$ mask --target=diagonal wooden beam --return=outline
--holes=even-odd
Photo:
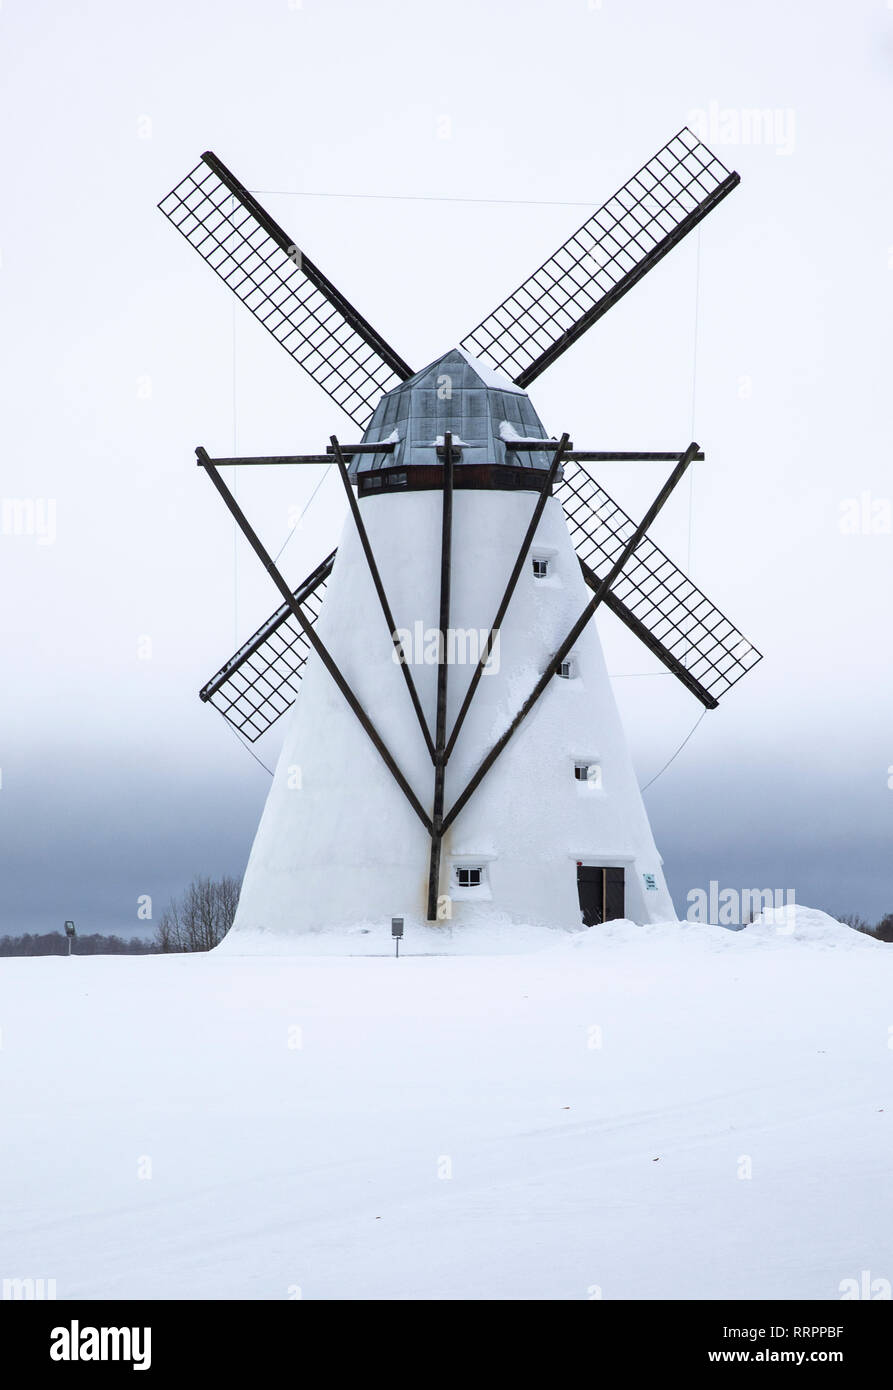
[[[202,160],[286,255],[297,264],[301,271],[343,317],[357,335],[367,343],[401,380],[406,380],[413,375],[413,371],[308,257],[299,249],[291,238],[212,151],[206,151],[201,155]]]
[[[431,821],[374,725],[365,712],[337,664],[304,614],[294,595],[247,519],[206,451],[200,445],[196,452],[199,466],[203,467],[248,541],[269,574],[300,627],[305,638],[321,660],[414,811],[428,832],[433,828]]]
[[[619,618],[687,689],[708,709],[715,709],[719,702],[666,647],[613,591],[607,591],[603,598],[604,605]],[[601,581],[598,575],[578,556],[581,571],[588,587],[594,592],[598,590]]]
[[[740,183],[740,175],[732,171],[704,200],[674,227],[599,300],[574,323],[534,361],[514,378],[514,383],[524,389],[564,352],[638,282],[721,201]]]
[[[333,434],[331,438],[331,446],[347,496],[350,508],[391,638],[396,656],[401,670],[431,759],[435,761],[435,746],[421,704],[415,683],[400,640],[378,567],[349,477],[345,457],[336,438]]]
[[[559,441],[512,570],[476,667],[473,673],[446,748],[446,757],[450,756],[465,718],[471,705],[480,680],[491,653],[496,632],[500,629],[532,542],[570,437],[565,432]]]
[[[442,831],[446,831],[466,804],[526,717],[534,706],[589,622],[611,586],[617,579],[653,521],[686,471],[699,447],[693,442],[682,457],[606,576],[600,583],[593,597],[551,659],[534,688],[504,733],[487,754],[443,820]]]

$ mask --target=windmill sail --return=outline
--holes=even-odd
[[[310,648],[288,605],[282,604],[200,691],[200,699],[213,705],[241,735],[253,743],[282,716],[295,700]],[[307,617],[315,623],[321,609],[326,586],[335,558],[334,550],[293,592]]]
[[[526,387],[615,303],[740,182],[739,174],[730,171],[685,127],[658,152],[462,342],[463,347]]]
[[[157,206],[293,358],[361,428],[366,425],[382,393],[411,376],[413,372],[216,157],[207,151],[199,164]]]
[[[715,707],[720,697],[762,658],[760,653],[674,563],[646,535],[604,600],[609,607],[707,707]],[[581,462],[569,461],[554,494],[562,502],[571,536],[584,576],[592,588],[607,573],[635,528],[635,522],[607,495]]]

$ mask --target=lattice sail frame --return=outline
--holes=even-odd
[[[677,663],[716,701],[762,659],[762,655],[647,535],[637,548],[610,592]],[[606,575],[637,525],[600,486],[583,463],[569,460],[553,493],[562,503],[574,546],[579,559],[599,577]]]
[[[730,171],[685,127],[664,146],[461,343],[465,349],[511,377],[518,386],[526,386],[582,334],[740,182],[738,175]]]
[[[242,736],[253,744],[293,705],[311,648],[288,606],[283,603],[200,691],[200,700],[213,705]],[[306,618],[315,624],[320,612],[335,556],[334,552],[293,592]]]
[[[461,344],[525,387],[598,319],[740,182],[687,128],[679,132]],[[198,166],[158,206],[269,331],[360,428],[366,427],[381,396],[413,373],[215,156],[207,152]],[[710,706],[762,656],[650,540],[645,539],[604,601],[697,696]],[[310,648],[286,604],[282,605],[199,693],[251,742],[256,741],[293,704]],[[588,584],[606,572],[635,525],[578,462],[567,462],[563,483],[556,486]],[[335,553],[294,592],[310,621],[316,622]]]
[[[413,373],[334,287],[217,159],[209,153],[157,206],[290,355],[362,429],[367,424],[381,396]]]

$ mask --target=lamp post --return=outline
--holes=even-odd
[[[68,947],[67,953],[69,957],[72,953],[72,941],[76,934],[75,923],[72,921],[67,920],[64,924]]]
[[[404,924],[404,919],[400,917],[391,918],[391,927],[392,937],[395,942],[395,956],[399,958],[399,946],[400,940],[403,936]]]

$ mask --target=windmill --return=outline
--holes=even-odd
[[[199,692],[251,743],[294,706],[247,870],[229,948],[247,949],[254,934],[292,935],[404,916],[415,923],[534,922],[573,927],[625,916],[641,922],[675,917],[619,718],[593,618],[602,603],[709,709],[761,655],[649,537],[647,530],[691,463],[704,457],[696,444],[668,453],[584,451],[542,426],[526,388],[685,237],[740,181],[687,129],[681,130],[454,349],[415,373],[211,152],[158,206],[274,337],[347,415],[361,438],[310,454],[256,458],[197,457],[278,590],[282,604]],[[339,547],[295,588],[285,580],[223,478],[229,466],[335,464],[344,486],[349,511]],[[649,458],[673,467],[642,521],[635,523],[597,483],[600,462]]]

